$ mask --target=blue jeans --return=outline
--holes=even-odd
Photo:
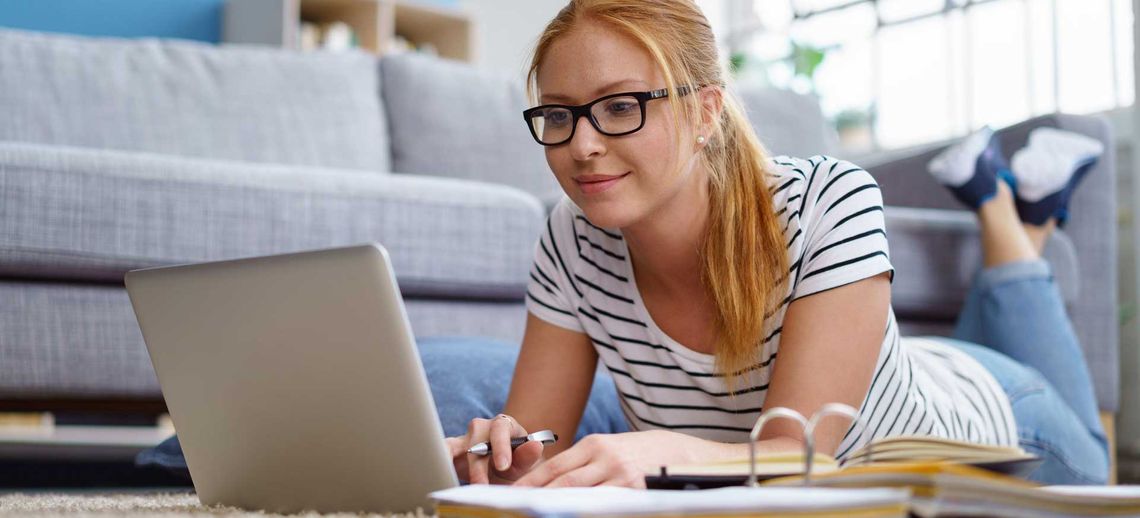
[[[489,339],[458,337],[434,337],[416,340],[445,435],[449,437],[463,435],[470,420],[477,417],[490,418],[499,413],[505,406],[519,348]],[[591,392],[574,441],[594,433],[619,433],[630,430],[619,405],[616,389],[609,374],[599,371],[595,376]]]
[[[991,372],[1009,397],[1017,426],[1020,445],[1023,449],[1044,459],[1043,463],[1029,478],[1049,484],[1105,484],[1109,468],[1107,441],[1100,421],[1093,387],[1086,362],[1047,262],[1041,259],[1004,264],[978,272],[959,316],[952,338],[934,337],[971,355]]]

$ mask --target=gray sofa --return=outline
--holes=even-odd
[[[517,344],[524,324],[523,292],[535,242],[547,208],[561,195],[519,115],[526,104],[520,84],[463,65],[414,55],[304,54],[255,47],[213,46],[177,41],[100,39],[0,30],[0,319],[0,409],[161,409],[161,394],[121,281],[125,271],[136,268],[328,247],[377,240],[389,248],[416,335],[485,335]],[[940,146],[900,154],[854,158],[878,178],[885,196],[892,258],[895,265],[894,306],[907,333],[947,333],[979,257],[974,219],[926,175],[924,163]],[[1051,241],[1048,250],[1094,372],[1101,409],[1112,412],[1118,403],[1112,134],[1104,119],[1058,115],[1031,120],[1002,132],[1007,154],[1016,149],[1030,127],[1050,123],[1104,140],[1109,150],[1075,197],[1070,227]],[[804,156],[839,153],[813,98],[778,91],[740,91],[752,119],[772,153]]]

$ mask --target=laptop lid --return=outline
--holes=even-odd
[[[319,511],[401,512],[421,507],[430,513],[429,492],[458,485],[456,476],[387,252],[377,244],[309,252],[131,271],[125,276],[126,286],[200,500],[206,505],[221,504],[278,512]]]

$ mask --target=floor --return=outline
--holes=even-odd
[[[423,513],[395,514],[368,514],[346,513],[321,514],[312,512],[288,515],[249,511],[226,506],[202,506],[193,491],[162,488],[131,488],[127,489],[71,490],[65,491],[53,490],[0,493],[0,516],[28,516],[41,517],[64,516],[70,517],[79,516],[175,517],[190,516],[265,517],[291,516],[298,517],[324,516],[335,517],[350,517],[367,516],[401,518],[426,518],[430,516]]]
[[[152,446],[173,432],[168,428],[151,428],[103,426],[50,426],[31,429],[16,427],[0,427],[0,516],[127,516],[131,517],[214,516],[239,516],[262,517],[286,516],[223,506],[207,507],[199,502],[188,476],[156,467],[134,466],[134,458],[141,449]],[[288,516],[400,516],[406,518],[427,518],[423,512],[403,515],[342,513],[338,514],[322,514],[309,512]]]

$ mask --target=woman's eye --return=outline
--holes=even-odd
[[[569,118],[569,114],[563,111],[550,111],[545,114],[544,117],[547,123],[555,126],[562,125],[567,123]]]
[[[617,101],[607,105],[607,112],[613,115],[629,115],[637,111],[637,103],[622,101]]]

